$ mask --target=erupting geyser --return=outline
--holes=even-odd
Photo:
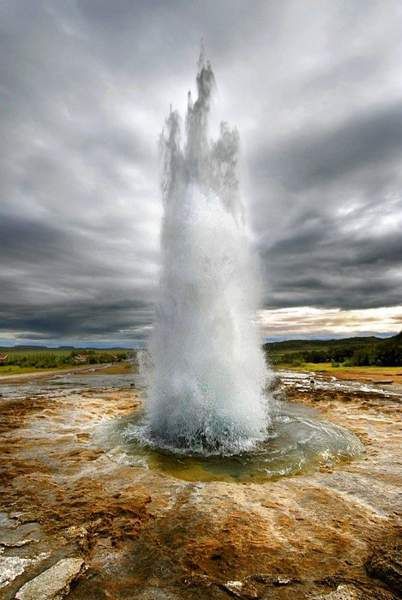
[[[184,141],[181,137],[180,116],[171,110],[161,137],[163,217],[162,230],[162,266],[155,324],[149,347],[151,360],[145,373],[148,379],[148,394],[145,416],[141,410],[111,428],[112,449],[123,449],[125,459],[139,466],[145,461],[150,465],[187,480],[212,480],[257,481],[306,472],[322,465],[327,467],[362,454],[363,446],[355,435],[336,424],[321,420],[307,408],[270,398],[266,392],[270,372],[266,367],[259,337],[253,322],[258,301],[258,288],[247,240],[237,172],[239,137],[237,131],[222,122],[218,139],[211,142],[208,133],[208,120],[215,75],[201,54],[197,79],[198,96],[194,104],[189,92]]]
[[[162,189],[164,208],[162,231],[162,265],[159,297],[155,326],[150,345],[153,366],[147,407],[149,435],[158,445],[203,453],[230,454],[251,448],[265,436],[269,422],[267,399],[263,392],[266,383],[267,373],[260,340],[252,321],[257,306],[257,286],[246,235],[237,172],[239,137],[237,131],[222,123],[217,141],[209,140],[208,129],[210,99],[214,86],[214,73],[201,53],[197,78],[198,97],[193,103],[189,92],[185,129],[185,140],[181,139],[180,116],[171,110],[161,137],[162,172]]]

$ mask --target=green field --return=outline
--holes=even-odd
[[[348,338],[337,340],[296,340],[268,343],[263,346],[268,362],[275,367],[331,372],[335,375],[341,374],[342,370],[359,368],[362,373],[379,372],[385,368],[402,368],[402,333],[390,338],[362,337]],[[63,370],[87,365],[112,364],[122,363],[135,357],[135,351],[119,348],[102,349],[27,347],[0,348],[0,376],[46,371],[54,369]]]
[[[316,370],[318,364],[332,365],[333,368],[342,367],[402,367],[402,332],[395,336],[386,339],[373,337],[358,337],[335,340],[293,340],[280,342],[266,343],[264,347],[267,358],[272,365],[286,365],[297,368],[312,363]]]
[[[74,349],[33,347],[27,348],[6,348],[4,347],[0,349],[0,376],[46,371],[52,369],[69,369],[80,366],[113,363],[120,363],[133,358],[134,352],[130,350],[116,348],[110,349]]]

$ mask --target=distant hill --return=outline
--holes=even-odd
[[[327,340],[293,340],[268,343],[264,344],[264,349],[270,361],[274,364],[295,364],[305,362],[317,363],[328,362],[337,363],[349,366],[376,365],[381,366],[402,366],[402,331],[391,338],[365,337],[356,337]]]

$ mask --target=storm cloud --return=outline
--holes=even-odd
[[[313,7],[306,1],[174,0],[170,2],[151,0],[77,0],[68,3],[61,0],[6,0],[0,4],[0,262],[0,340],[87,341],[135,342],[144,339],[152,323],[159,259],[159,230],[162,211],[158,184],[157,139],[170,104],[183,111],[188,88],[192,88],[200,39],[204,40],[218,83],[213,129],[222,118],[238,125],[242,141],[243,188],[252,243],[260,263],[264,307],[273,318],[282,309],[289,309],[290,322],[301,306],[324,311],[372,309],[402,305],[402,80],[400,76],[402,7],[398,0],[325,0]],[[281,321],[281,336],[287,329]]]

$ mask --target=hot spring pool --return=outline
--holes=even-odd
[[[109,457],[113,460],[134,466],[156,470],[167,475],[188,481],[209,481],[260,482],[312,472],[324,467],[332,467],[360,456],[364,451],[364,446],[352,432],[338,425],[321,419],[315,411],[302,406],[285,402],[276,402],[271,409],[272,420],[264,440],[256,444],[252,450],[229,456],[192,454],[178,448],[160,447],[149,436],[149,430],[144,412],[138,412],[107,427],[102,436]]]

